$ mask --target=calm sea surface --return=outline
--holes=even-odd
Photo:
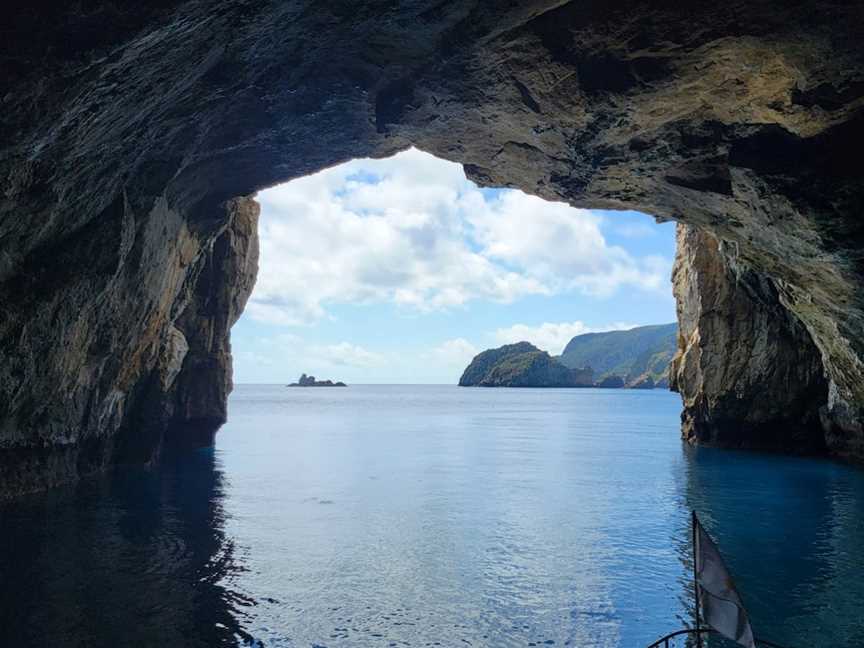
[[[688,514],[696,508],[725,555],[750,611],[756,634],[791,647],[864,646],[864,471],[825,461],[684,447],[678,437],[679,398],[665,391],[464,389],[432,386],[354,386],[344,389],[290,389],[280,386],[239,386],[230,399],[230,421],[219,434],[215,449],[192,453],[157,470],[127,470],[0,507],[0,646],[209,646],[232,645],[325,647],[354,646],[640,646],[691,621]]]

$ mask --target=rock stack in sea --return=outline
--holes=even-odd
[[[292,387],[346,387],[347,385],[343,382],[339,381],[335,382],[329,379],[320,381],[316,380],[315,376],[309,375],[303,373],[296,383],[292,383],[287,386]]]

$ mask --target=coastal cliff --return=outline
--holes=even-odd
[[[668,387],[669,365],[677,349],[677,324],[641,326],[623,330],[581,334],[573,337],[564,348],[559,361],[570,367],[590,367],[594,370],[597,386],[608,388],[621,387],[643,388]]]
[[[459,386],[540,387],[585,387],[651,389],[656,387],[668,388],[669,363],[676,347],[676,324],[639,327],[627,330],[577,335],[570,340],[561,356],[554,357],[527,342],[522,342],[484,351],[476,356],[465,370],[459,382]]]
[[[3,43],[0,235],[0,496],[35,490],[123,461],[152,461],[166,444],[206,443],[225,416],[230,380],[229,326],[241,310],[255,271],[254,192],[356,157],[382,157],[411,146],[463,164],[468,177],[484,186],[512,187],[579,207],[638,210],[686,224],[701,242],[682,234],[675,288],[682,320],[674,381],[684,400],[684,430],[690,440],[739,445],[821,445],[834,454],[864,460],[864,228],[859,213],[864,197],[860,144],[864,136],[864,4],[836,2],[629,3],[493,2],[316,4],[215,0],[204,2],[117,3],[40,3],[10,8]],[[793,413],[801,414],[791,442],[781,430]],[[758,353],[752,368],[741,364],[746,353]]]
[[[804,325],[781,304],[781,294],[774,283],[744,268],[736,267],[734,253],[712,234],[679,224],[677,234],[677,254],[672,276],[679,321],[679,347],[670,369],[672,388],[681,393],[684,405],[682,435],[691,441],[730,447],[756,447],[791,450],[822,450],[827,446],[821,420],[827,413],[829,383],[824,374],[820,353]]]

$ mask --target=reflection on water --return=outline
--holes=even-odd
[[[246,602],[229,588],[234,569],[233,542],[224,535],[222,474],[214,466],[213,450],[205,450],[185,456],[182,463],[163,466],[159,471],[131,470],[23,500],[0,509],[0,646],[214,646],[235,644],[236,610]]]
[[[345,390],[294,390],[241,386],[231,398],[231,421],[218,437],[216,451],[200,451],[154,471],[128,471],[0,507],[0,646],[211,646],[249,644],[264,646],[641,646],[691,620],[689,510],[695,507],[727,557],[759,635],[792,646],[864,645],[864,583],[859,581],[864,534],[864,472],[830,462],[682,447],[678,437],[678,399],[667,392],[572,390],[489,390],[442,387],[351,387]]]
[[[703,522],[719,542],[753,619],[757,635],[788,646],[864,646],[864,583],[860,582],[864,567],[864,473],[859,469],[819,460],[701,448],[687,448],[685,505],[701,512]]]

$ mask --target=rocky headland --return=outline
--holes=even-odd
[[[482,352],[476,356],[465,370],[459,381],[460,386],[506,387],[590,387],[593,383],[593,374],[590,369],[571,369],[528,342],[521,342]]]
[[[522,342],[484,351],[476,356],[465,370],[459,382],[459,386],[537,387],[595,387],[609,389],[629,388],[640,389],[669,388],[668,375],[670,363],[675,350],[676,324],[639,327],[627,330],[577,335],[570,340],[561,356],[551,356],[528,342]]]

